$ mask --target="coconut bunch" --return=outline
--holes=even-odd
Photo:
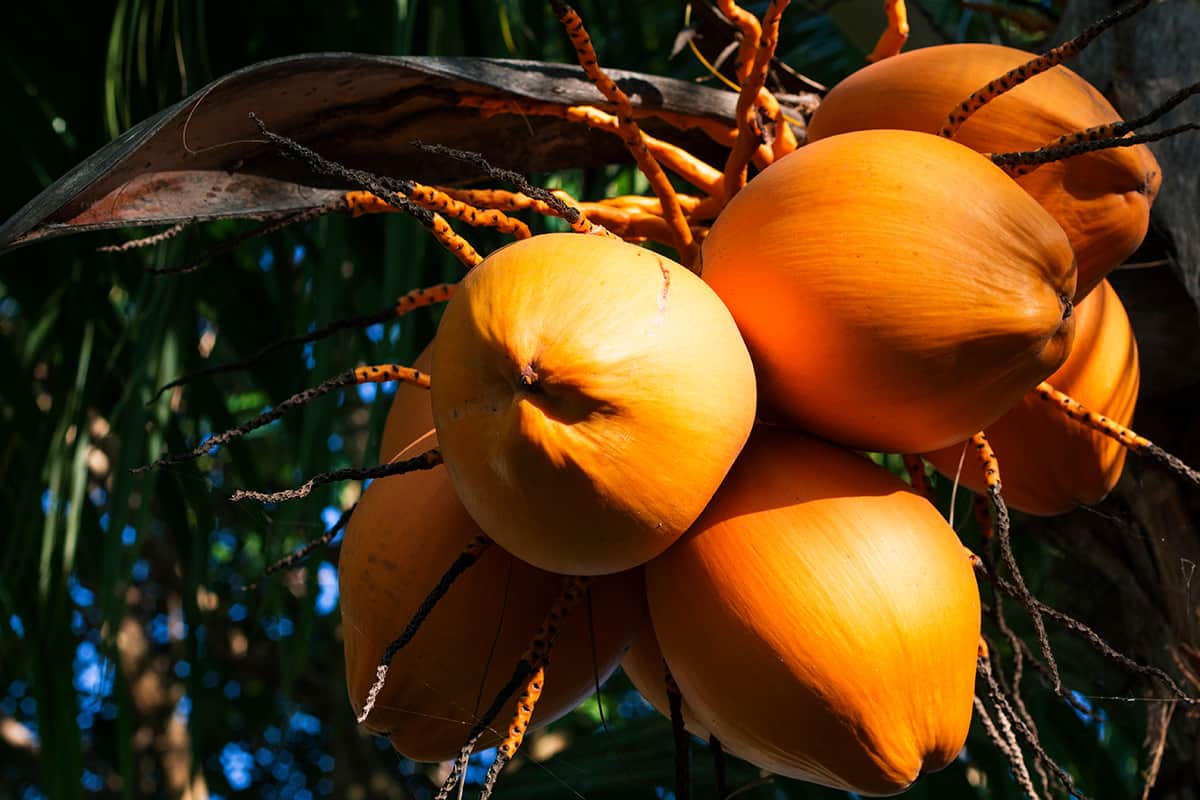
[[[451,621],[477,618],[499,598],[532,611],[521,624],[507,616],[494,638],[515,659],[560,576],[586,576],[599,679],[637,638],[625,670],[656,706],[739,757],[770,771],[868,795],[894,794],[956,758],[971,722],[982,639],[973,558],[930,502],[860,452],[928,453],[937,466],[985,429],[1014,471],[1014,506],[1053,514],[1106,494],[1120,469],[1124,448],[1081,426],[1036,391],[1047,378],[1126,424],[1136,395],[1136,349],[1122,308],[1102,276],[1140,241],[1159,177],[1148,151],[1128,148],[1059,170],[1036,170],[1020,181],[986,155],[1034,149],[1074,131],[1120,122],[1077,77],[1067,77],[1056,120],[1041,120],[1015,93],[997,100],[959,140],[853,110],[879,105],[870,93],[837,111],[850,89],[831,92],[832,111],[860,123],[843,132],[813,124],[813,142],[776,161],[733,195],[702,242],[698,277],[662,255],[604,236],[549,234],[506,246],[475,265],[455,291],[426,360],[432,394],[397,395],[383,452],[402,460],[435,445],[444,465],[370,486],[349,526],[342,568],[348,681],[359,717],[413,758],[452,758],[455,732],[477,725],[480,698],[500,686],[507,671],[489,672],[489,635]],[[516,701],[510,734],[486,732],[505,751],[516,732],[565,712],[589,690],[593,675],[564,627],[553,658],[538,662],[536,711],[528,692]],[[430,627],[462,638],[414,638],[383,681],[375,663],[406,615],[419,614],[438,572],[413,572],[478,547],[494,542],[446,595],[458,605]],[[898,82],[941,97],[970,95],[907,76]],[[989,446],[989,473],[965,481],[998,495],[1000,485]],[[994,78],[1013,64],[987,50],[979,60]],[[437,750],[427,718],[449,725]],[[1050,465],[1036,455],[1049,446],[1061,460]],[[447,701],[437,710],[419,705],[432,694]],[[1027,139],[1003,139],[1002,131],[1019,129]],[[1038,118],[1033,132],[1013,119]],[[1098,207],[1111,219],[1090,226]],[[1041,413],[1041,429],[1021,417]]]
[[[403,720],[383,714],[416,704],[392,695],[450,674],[442,665],[410,676],[395,659],[385,681],[378,681],[377,655],[422,600],[422,589],[407,598],[382,592],[383,564],[447,562],[478,535],[495,542],[487,555],[562,575],[594,576],[592,613],[626,622],[619,649],[648,626],[690,716],[734,754],[772,771],[869,794],[892,794],[955,758],[971,720],[980,620],[971,557],[930,502],[850,448],[914,453],[952,444],[993,422],[1066,359],[1073,332],[1074,255],[1064,232],[1012,179],[973,150],[931,135],[896,130],[839,135],[801,149],[756,176],[723,211],[703,245],[701,278],[656,253],[611,238],[573,234],[545,235],[506,246],[472,268],[446,307],[429,360],[431,421],[388,439],[401,461],[436,439],[445,465],[418,477],[438,480],[458,535],[436,559],[372,551],[399,512],[426,530],[450,515],[419,501],[433,493],[409,475],[372,484],[350,524],[343,561],[348,673],[356,711],[411,756],[450,758],[399,743]],[[533,586],[526,577],[506,591],[481,560],[446,595],[479,608]],[[418,636],[399,655],[419,659],[427,644],[456,663],[479,664],[484,654]],[[601,600],[600,586],[619,579],[635,610]],[[469,680],[457,696],[460,729],[477,713]],[[878,236],[862,235],[863,212],[880,222]],[[557,658],[544,672],[546,692],[560,679]],[[638,612],[641,572],[644,564],[647,617]],[[425,588],[437,580],[432,573],[407,578]],[[534,724],[570,707],[550,704]],[[488,638],[475,631],[466,636],[482,649]],[[430,549],[409,532],[405,546]]]
[[[445,463],[431,470],[372,482],[349,522],[341,561],[347,673],[352,704],[366,726],[390,736],[400,753],[427,761],[454,758],[465,730],[482,713],[478,698],[503,687],[507,664],[520,654],[562,575],[591,575],[589,614],[567,617],[544,669],[542,696],[528,724],[545,724],[583,698],[594,681],[585,634],[594,627],[597,680],[613,668],[633,639],[653,629],[687,706],[732,753],[774,771],[875,794],[896,792],[955,757],[970,721],[980,613],[969,557],[932,505],[859,454],[780,427],[755,426],[757,391],[751,357],[726,305],[704,281],[658,254],[609,238],[558,233],[511,245],[486,258],[463,280],[447,308],[432,348],[415,366],[432,374],[431,393],[401,386],[386,431],[384,449],[400,462],[437,443]],[[418,613],[441,568],[482,541],[496,542],[455,580],[417,634],[378,666],[406,619]],[[748,678],[762,689],[749,697],[730,682]],[[509,741],[497,730],[476,739],[476,745]],[[781,670],[775,645],[794,644]],[[913,675],[920,675],[933,693],[914,691]],[[713,599],[712,607],[695,607],[698,594]],[[487,610],[508,609],[499,625]],[[740,654],[722,663],[715,650]]]

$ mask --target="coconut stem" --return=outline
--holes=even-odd
[[[249,499],[267,503],[279,503],[306,497],[316,488],[331,483],[346,480],[369,480],[400,475],[410,472],[431,469],[444,463],[439,449],[432,449],[410,459],[366,468],[347,468],[319,474],[311,478],[299,487],[270,493],[251,490],[239,490],[230,497],[231,501],[236,502]]]
[[[683,264],[694,271],[698,270],[698,252],[691,230],[683,213],[677,194],[655,156],[650,152],[640,128],[634,120],[632,105],[628,97],[610,77],[599,67],[597,55],[582,20],[574,9],[561,0],[551,0],[552,8],[566,31],[576,52],[579,64],[605,98],[616,106],[620,135],[663,206],[664,217],[670,225],[674,236],[674,243]]]
[[[308,542],[295,551],[271,564],[262,573],[267,576],[284,569],[289,569],[303,560],[312,552],[322,546],[328,544],[345,528],[357,505],[357,500],[352,506],[344,511],[332,527],[322,535]]]
[[[96,247],[96,253],[119,253],[136,249],[152,247],[169,240],[175,237],[196,220],[178,222],[159,232],[151,235],[126,241],[120,244]]]
[[[1107,140],[1119,140],[1127,134],[1152,123],[1164,116],[1188,98],[1200,92],[1200,83],[1196,83],[1173,94],[1160,105],[1143,115],[1132,120],[1115,122],[1096,126],[1064,135],[1036,150],[1025,153],[1009,153],[1004,156],[1034,155],[1057,148],[1063,148],[1088,142],[1095,142]],[[1002,168],[1011,175],[1019,177],[1032,172],[1043,162],[1033,163],[1014,163],[1010,165],[1001,164]],[[1137,143],[1151,140],[1143,139]]]
[[[978,674],[984,678],[989,696],[998,714],[1005,716],[1021,735],[1034,752],[1048,764],[1058,780],[1067,790],[1070,796],[1079,800],[1088,800],[1087,796],[1080,792],[1070,774],[1055,762],[1046,752],[1039,741],[1036,732],[1026,724],[1015,712],[992,671],[989,654],[985,650],[980,656],[977,666]]]
[[[181,376],[157,389],[154,400],[169,389],[192,382],[198,378],[237,371],[253,366],[275,351],[287,346],[318,341],[343,330],[363,328],[401,317],[414,310],[447,301],[452,297],[458,284],[443,283],[432,286],[416,289],[398,297],[392,305],[371,314],[334,321],[328,325],[301,335],[285,337],[269,342],[244,359],[211,367]]]
[[[1066,394],[1057,390],[1047,382],[1042,382],[1035,389],[1037,396],[1055,405],[1070,418],[1117,441],[1131,451],[1148,457],[1162,464],[1194,485],[1200,487],[1200,473],[1160,447],[1131,429],[1101,414],[1090,410]]]
[[[906,454],[902,456],[905,467],[909,474],[910,484],[915,492],[931,502],[934,496],[931,483],[925,469],[925,464],[919,455],[911,454]]]
[[[575,232],[607,236],[613,235],[603,227],[592,222],[574,205],[564,200],[561,195],[534,185],[519,173],[494,166],[481,154],[440,145],[416,141],[412,144],[422,151],[455,159],[477,167],[491,178],[508,182],[516,186],[520,193],[532,201],[528,204],[513,205],[510,210],[517,210],[521,208],[531,208],[538,213],[557,217],[564,220]],[[497,190],[473,190],[477,192],[492,192],[497,196],[503,194]],[[448,191],[452,196],[461,197],[463,192]]]
[[[1001,687],[1011,701],[1016,711],[1031,731],[1036,731],[1036,724],[1023,701],[1020,691],[1023,674],[1026,649],[1021,647],[1022,642],[1007,624],[1004,618],[998,588],[992,585],[994,619],[998,627],[1009,642],[1013,653],[1013,666],[1011,686],[1006,679],[1001,658],[992,647],[991,651],[995,656],[994,672]],[[1035,758],[1033,766],[1045,794],[1050,795],[1049,778],[1045,769],[1045,760],[1041,754],[1035,751]],[[1069,692],[1062,692],[1070,698]]]
[[[490,538],[481,534],[472,538],[420,604],[413,616],[403,630],[385,649],[376,668],[376,678],[369,690],[361,710],[357,715],[357,721],[360,725],[367,720],[385,683],[390,665],[396,654],[411,641],[436,605],[449,590],[454,581],[469,568],[475,564],[492,543]]]
[[[1189,705],[1200,705],[1200,699],[1189,696],[1168,673],[1157,667],[1140,663],[1117,650],[1100,637],[1098,633],[1084,623],[1067,614],[1052,607],[1035,598],[1034,602],[1042,613],[1081,638],[1100,654],[1129,671],[1156,680],[1174,696],[1172,700]],[[999,576],[992,574],[985,577],[1009,597],[1017,598],[1019,590],[1009,581]]]
[[[1103,18],[1087,28],[1076,37],[1013,69],[977,90],[950,112],[947,122],[938,134],[946,138],[953,139],[963,124],[977,111],[989,102],[1034,77],[1060,64],[1079,53],[1107,29],[1137,13],[1149,4],[1151,0],[1137,0],[1129,5]]]
[[[475,227],[490,227],[519,239],[528,239],[532,234],[526,223],[494,209],[481,209],[454,198],[437,188],[405,180],[400,183],[406,188],[404,194],[418,206],[466,222]],[[356,191],[345,194],[345,199],[352,216],[379,213],[394,213],[397,209],[371,192]]]
[[[1000,723],[999,728],[992,719],[983,701],[977,694],[974,699],[975,710],[988,736],[1008,761],[1013,772],[1014,777],[1028,798],[1039,800],[1034,788],[1022,753],[1007,717],[999,707],[996,708],[996,716]]]
[[[691,780],[690,740],[685,728],[682,713],[682,694],[669,669],[664,662],[665,672],[665,682],[674,742],[675,786],[675,793],[677,800],[690,800]]]
[[[529,680],[517,703],[517,708],[509,725],[506,737],[498,747],[496,757],[486,774],[480,800],[488,800],[491,796],[500,773],[516,752],[522,742],[529,725],[534,708],[544,686],[544,665],[536,670]]]
[[[570,576],[565,578],[562,592],[552,605],[529,647],[518,661],[509,680],[496,696],[491,704],[472,726],[457,760],[435,796],[435,800],[447,800],[451,791],[459,781],[470,755],[474,750],[480,738],[520,687],[527,684],[529,678],[545,665],[560,632],[562,623],[573,608],[585,598],[591,578]]]
[[[332,203],[301,211],[288,213],[270,220],[259,226],[224,241],[187,264],[176,266],[144,269],[145,272],[156,275],[180,275],[193,273],[204,267],[220,256],[233,251],[248,241],[263,237],[289,226],[302,223],[315,218],[344,210],[340,198]],[[166,235],[171,229],[155,236],[126,243],[129,247],[151,246],[172,237]],[[118,249],[127,249],[122,245]]]
[[[987,492],[995,511],[995,531],[1002,559],[1013,577],[1013,581],[1019,592],[1018,599],[1030,615],[1045,660],[1051,671],[1053,687],[1056,693],[1061,689],[1061,680],[1041,615],[1034,599],[1027,587],[1016,561],[1011,544],[1009,511],[1001,493],[1002,485],[998,460],[983,431],[972,436],[971,441],[975,449],[987,486]]]
[[[1154,133],[1101,139],[1086,139],[1082,141],[1072,141],[1066,144],[1054,144],[1037,150],[990,154],[989,158],[1006,172],[1016,178],[1033,171],[1038,166],[1101,150],[1130,147],[1156,141],[1200,129],[1200,125],[1191,122]]]
[[[359,367],[345,372],[290,397],[268,411],[253,418],[236,427],[206,439],[191,450],[180,454],[167,454],[150,464],[133,469],[136,473],[193,460],[211,452],[216,448],[279,419],[290,410],[304,405],[339,388],[366,383],[382,383],[397,380],[428,389],[430,384],[430,376],[415,369],[397,364],[388,364]]]
[[[724,194],[727,202],[746,184],[748,165],[754,152],[763,141],[762,128],[757,118],[758,98],[764,88],[768,70],[778,44],[780,20],[790,0],[771,0],[762,22],[760,39],[757,44],[753,63],[742,83],[737,105],[738,136],[727,160],[724,171]]]
[[[725,755],[721,742],[713,735],[709,736],[709,747],[714,769],[714,775],[716,787],[716,795],[719,800],[724,800],[728,795],[727,782],[727,775]]]
[[[413,183],[376,176],[364,171],[352,169],[324,158],[315,152],[293,140],[270,131],[260,118],[251,112],[250,117],[255,123],[260,134],[281,151],[304,162],[313,171],[342,179],[371,193],[387,204],[414,217],[433,233],[436,239],[468,269],[481,262],[482,258],[469,242],[454,231],[442,216],[418,205],[406,196],[405,187],[412,187]]]
[[[909,27],[906,4],[903,0],[884,0],[884,8],[888,23],[887,27],[878,39],[873,51],[865,58],[869,64],[899,54],[907,40],[909,33]]]
[[[479,95],[463,95],[458,98],[458,105],[477,109],[485,116],[500,114],[516,114],[524,116],[549,116],[584,124],[593,129],[621,135],[620,119],[616,116],[593,106],[566,106],[554,103],[533,101],[528,99]],[[723,176],[721,172],[681,147],[642,132],[643,138],[648,150],[662,165],[706,193],[712,195],[721,193]],[[460,196],[455,192],[446,192],[452,196]],[[590,232],[584,229],[576,232]]]

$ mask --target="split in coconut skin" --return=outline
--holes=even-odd
[[[443,316],[433,354],[433,411],[447,468],[464,505],[486,533],[519,558],[549,571],[575,575],[605,574],[635,567],[661,553],[691,525],[716,490],[748,437],[756,411],[754,371],[743,340],[722,301],[695,275],[659,254],[619,240],[574,234],[550,234],[505,246],[467,274]]]

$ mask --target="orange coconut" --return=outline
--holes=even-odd
[[[562,587],[562,578],[526,565],[494,545],[452,585],[413,640],[393,659],[386,683],[365,724],[369,729],[388,734],[397,751],[417,761],[442,761],[456,756],[474,719],[503,686]],[[443,466],[434,470],[375,480],[363,494],[347,528],[339,563],[347,684],[352,705],[358,713],[374,680],[377,661],[452,561],[480,531],[459,502]],[[598,578],[591,584],[591,621],[584,606],[569,614],[546,671],[545,687],[533,718],[534,726],[543,725],[569,711],[594,690],[595,682],[611,674],[625,653],[644,607],[642,575],[636,572]],[[427,391],[401,384],[393,404],[394,434],[411,446],[392,455],[401,460],[436,445]],[[502,728],[518,701],[514,698],[498,719],[495,727]],[[590,638],[595,631],[595,661]],[[482,748],[501,738],[493,735]]]
[[[1032,514],[1049,515],[1064,513],[1082,504],[1097,504],[1115,486],[1124,465],[1126,449],[1116,441],[1066,417],[1059,408],[1029,392],[1016,407],[987,428],[985,432],[999,460],[1004,496],[1009,505]],[[1126,426],[1132,421],[1139,385],[1138,348],[1125,310],[1108,281],[1104,281],[1077,306],[1076,340],[1070,357],[1047,381],[1088,407]],[[924,455],[939,471],[952,478],[957,474],[963,446],[957,445]],[[960,476],[961,483],[978,492],[984,489],[982,477],[972,458],[965,459]]]
[[[674,677],[698,719],[731,751],[769,771],[863,794],[891,794],[904,790],[922,773],[940,769],[954,759],[964,743],[971,718],[981,608],[968,554],[938,512],[897,478],[854,453],[783,428],[759,428],[701,519],[674,547],[646,567],[648,600],[656,636]]]
[[[761,400],[775,414],[821,436],[862,449],[919,453],[963,440],[996,419],[1061,364],[1070,348],[1075,271],[1070,243],[1050,215],[987,159],[959,144],[925,133],[874,130],[840,135],[811,144],[772,164],[737,194],[715,222],[702,248],[703,276],[730,308],[754,357]]]
[[[1032,57],[1027,52],[991,44],[951,44],[910,51],[859,70],[833,88],[813,116],[808,129],[810,141],[845,132],[875,128],[895,128],[935,133],[945,124],[950,111],[973,92]],[[1050,212],[1067,233],[1077,256],[1079,273],[1076,298],[1081,298],[1138,247],[1147,232],[1149,211],[1161,181],[1160,168],[1146,145],[1095,152],[1043,166],[1016,181]],[[1037,149],[1068,133],[1120,121],[1118,113],[1094,87],[1070,69],[1059,65],[998,97],[973,114],[956,135],[956,140],[982,153],[997,153]]]
[[[465,277],[441,320],[432,362],[433,411],[446,463],[460,497],[481,528],[512,553],[538,567],[569,574],[601,574],[635,567],[666,549],[693,522],[717,488],[749,434],[755,412],[754,377],[749,355],[729,313],[714,293],[692,273],[659,254],[619,240],[575,234],[551,234],[516,242],[492,254]]]

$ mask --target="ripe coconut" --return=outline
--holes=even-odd
[[[894,128],[934,133],[941,129],[951,111],[975,91],[1031,58],[1028,52],[991,44],[949,44],[910,51],[860,69],[833,88],[814,114],[808,129],[810,141],[856,130]],[[1095,152],[1044,165],[1016,180],[1052,215],[1068,235],[1077,258],[1079,274],[1075,298],[1081,298],[1137,248],[1146,234],[1150,209],[1161,182],[1161,170],[1146,145]],[[955,140],[984,154],[1038,149],[1064,135],[1122,120],[1114,108],[1094,87],[1067,67],[1057,66],[994,99],[972,115],[957,133]]]
[[[996,419],[1063,362],[1071,345],[1075,268],[1069,241],[1054,220],[1002,171],[966,147],[929,134],[875,130],[840,135],[812,143],[772,164],[736,195],[715,222],[702,248],[703,277],[731,309],[754,358],[761,400],[768,411],[824,437],[861,449],[917,453],[961,441]]]
[[[966,738],[972,713],[977,648],[980,635],[980,606],[969,555],[936,510],[901,481],[853,452],[780,428],[758,428],[724,484],[695,526],[668,552],[646,566],[647,594],[656,637],[673,675],[698,720],[731,751],[769,771],[863,794],[893,794],[907,788],[921,773],[941,769],[955,758]]]
[[[392,661],[387,680],[365,725],[388,736],[399,753],[418,761],[442,761],[456,756],[474,719],[503,686],[562,588],[562,578],[525,564],[493,545],[454,584],[434,609],[414,639]],[[352,706],[359,712],[375,679],[376,666],[387,645],[398,635],[447,567],[480,531],[457,498],[444,466],[432,470],[376,480],[364,491],[347,527],[339,564],[347,684]],[[644,607],[644,583],[640,571],[602,577],[591,583],[592,602],[577,609],[568,616],[547,667],[545,687],[532,718],[535,727],[549,723],[576,706],[615,669],[628,647]],[[400,460],[437,445],[427,391],[401,384],[393,402],[389,432],[410,446],[392,455]],[[499,718],[502,722],[513,713],[518,699],[514,697]],[[496,744],[502,736],[488,734],[479,747]]]
[[[999,460],[1004,497],[1010,506],[1032,514],[1049,515],[1064,513],[1080,505],[1096,504],[1110,492],[1120,477],[1127,451],[1119,442],[1067,417],[1060,409],[1031,391],[1011,410],[984,431]],[[1047,381],[1089,408],[1125,426],[1131,423],[1139,389],[1139,367],[1137,345],[1125,311],[1114,289],[1105,280],[1078,305],[1075,343],[1068,359]],[[958,473],[962,444],[924,455],[940,472],[952,478]],[[960,482],[977,492],[985,490],[983,475],[969,456],[960,474]]]
[[[716,295],[692,273],[661,255],[619,240],[576,234],[552,234],[513,243],[492,254],[465,277],[440,322],[432,366],[433,411],[447,467],[461,499],[482,529],[509,551],[531,564],[556,572],[589,575],[619,571],[641,564],[666,549],[695,519],[716,490],[749,434],[756,410],[752,362],[731,316]]]

